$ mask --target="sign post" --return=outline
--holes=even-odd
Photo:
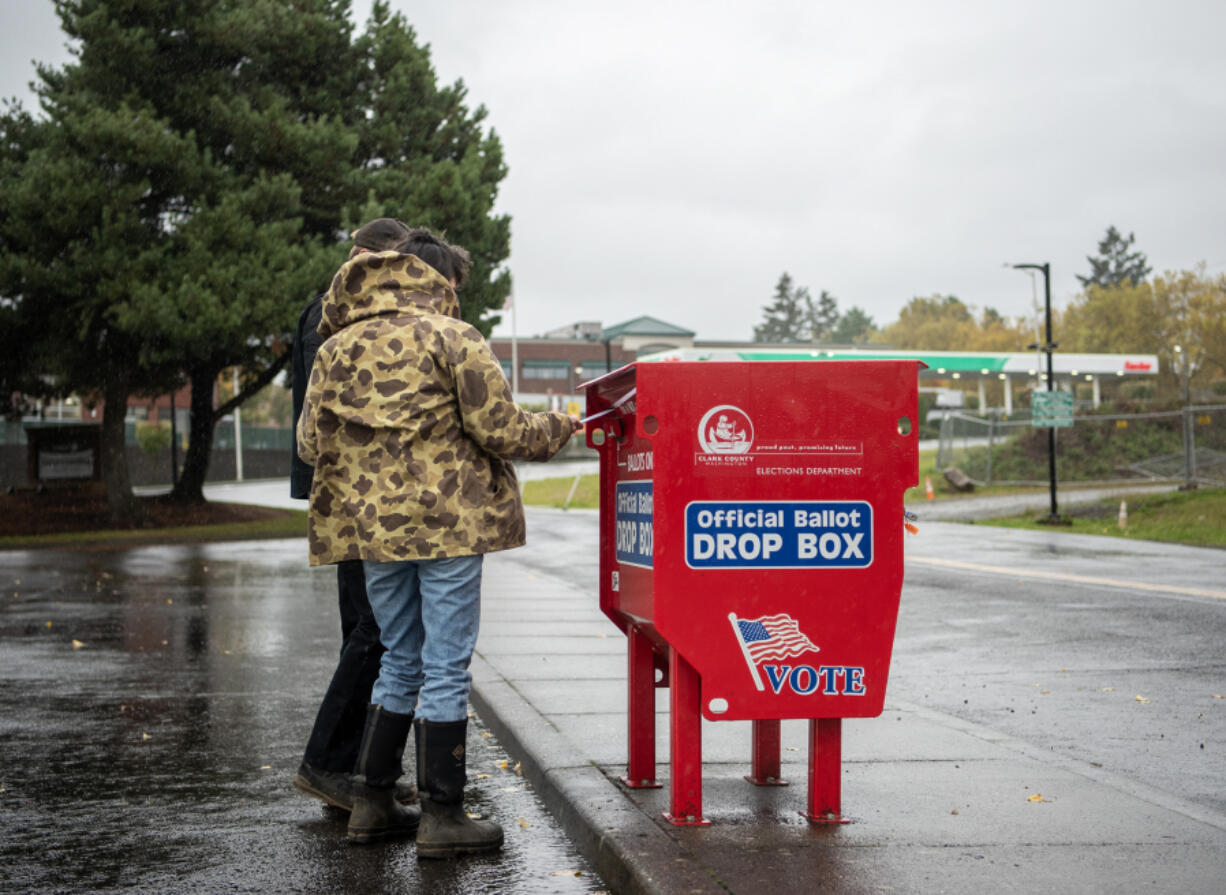
[[[1074,405],[1074,397],[1071,392],[1059,391],[1035,391],[1031,397],[1032,426],[1038,428],[1057,427],[1055,428],[1073,427]]]

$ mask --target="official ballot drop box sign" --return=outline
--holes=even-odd
[[[664,670],[676,657],[694,669],[702,716],[714,720],[874,717],[882,713],[903,573],[903,493],[917,482],[917,362],[894,361],[730,362],[656,362],[631,365],[587,384],[588,442],[600,451],[601,493],[600,600],[602,610],[628,635],[650,645],[653,666]],[[635,658],[631,655],[631,713],[635,713]]]

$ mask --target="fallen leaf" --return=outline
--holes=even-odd
[[[509,764],[508,760],[501,760],[497,762],[497,767],[504,770],[508,769]]]
[[[151,739],[151,735],[147,734],[149,733],[142,732],[142,740],[145,741]]]
[[[49,629],[52,627],[52,621],[48,621],[45,623],[45,627]]]
[[[167,598],[166,602],[168,606],[169,605],[173,604],[173,599],[171,598]]]
[[[520,787],[513,786],[511,787],[504,787],[501,791],[505,793],[516,793],[521,791]]]
[[[530,823],[523,818],[516,818],[516,820],[521,827],[521,828],[526,829],[530,827]]]
[[[956,808],[955,808],[951,810],[951,815],[958,815],[959,813],[958,809]]]
[[[556,877],[563,876],[568,876],[581,877],[583,872],[582,870],[565,869],[565,870],[552,871],[551,875]]]
[[[1104,687],[1099,689],[1102,692],[1112,692],[1116,689],[1113,687]]]
[[[491,775],[482,773],[480,774],[475,774],[473,779],[488,779]]]
[[[522,776],[523,772],[522,771],[522,763],[517,762],[513,770],[518,776]]]
[[[1048,689],[1045,689],[1041,691],[1041,695],[1048,695],[1052,692]]]
[[[1141,695],[1137,695],[1134,700],[1139,703],[1146,704],[1150,703],[1150,699]]]
[[[273,766],[269,765],[262,765],[264,766],[260,766],[260,770],[271,770]]]
[[[490,738],[493,736],[491,732],[487,731],[482,731],[480,735],[484,738]]]
[[[72,646],[74,650],[78,650],[82,648],[86,645],[84,642],[74,639],[72,641]]]
[[[1036,802],[1046,802],[1047,800],[1043,798],[1041,794],[1037,793],[1028,796],[1028,801],[1033,803]]]
[[[1213,694],[1213,698],[1216,699],[1222,699],[1226,698],[1226,694]]]

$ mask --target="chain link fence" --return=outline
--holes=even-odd
[[[1074,414],[1073,426],[1055,428],[1058,481],[1109,484],[1174,481],[1226,486],[1226,405],[1202,405],[1171,411],[1134,413],[1084,412]],[[942,471],[954,466],[978,485],[1039,485],[1048,483],[1048,429],[1033,426],[1028,413],[1013,414],[1009,418],[953,412],[942,420],[935,468]]]

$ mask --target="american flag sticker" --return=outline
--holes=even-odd
[[[787,614],[778,614],[752,619],[739,619],[734,612],[728,616],[758,691],[766,690],[757,666],[765,662],[776,662],[809,652],[818,652],[819,648],[800,631],[796,620]]]

